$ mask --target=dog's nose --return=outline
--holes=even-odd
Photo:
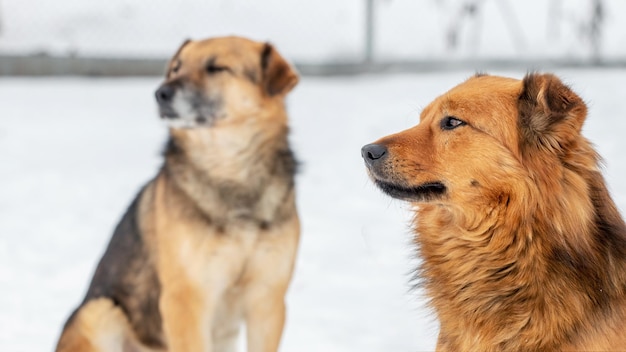
[[[156,90],[155,94],[157,102],[161,104],[171,102],[172,99],[175,93],[175,89],[170,85],[162,85]]]
[[[369,144],[364,146],[361,150],[361,154],[367,164],[370,165],[374,163],[384,157],[387,153],[387,149],[385,146],[378,144]]]

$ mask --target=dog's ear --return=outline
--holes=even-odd
[[[565,143],[579,135],[581,129],[587,113],[586,105],[579,96],[575,93],[558,78],[551,74],[542,74],[532,73],[525,76],[523,80],[523,88],[518,100],[519,118],[522,139],[526,142],[534,142],[544,145],[548,144],[556,148],[558,144]]]
[[[192,41],[190,39],[186,39],[179,47],[168,63],[167,65],[166,74],[166,78],[169,78],[173,72],[176,68],[176,65],[179,65],[178,58],[184,47]]]
[[[279,95],[283,95],[289,92],[298,82],[299,78],[297,73],[293,67],[281,56],[271,44],[265,42],[261,55],[262,81],[263,86],[268,95],[272,96]]]

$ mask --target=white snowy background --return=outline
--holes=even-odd
[[[219,35],[238,34],[261,40],[272,40],[291,60],[308,62],[361,59],[364,48],[364,26],[365,0],[141,0],[0,0],[0,53],[33,53],[72,54],[92,56],[127,56],[168,57],[185,38],[200,38]],[[586,58],[589,53],[589,43],[581,39],[591,8],[592,0],[479,0],[481,8],[474,20],[463,19],[459,14],[465,0],[374,0],[376,11],[375,31],[376,57],[380,59],[454,59],[480,57],[515,58]],[[622,0],[603,0],[605,6],[601,53],[606,58],[624,57],[626,53],[626,32],[622,23],[626,10],[626,2]],[[460,28],[459,47],[454,51],[446,50],[446,37],[449,29],[456,26]]]
[[[51,351],[67,316],[82,298],[94,269],[119,218],[143,183],[155,174],[161,162],[159,154],[167,133],[157,116],[152,93],[160,82],[160,77],[112,79],[74,78],[2,78],[0,85],[0,351]],[[360,155],[360,146],[416,124],[421,109],[438,95],[475,73],[469,68],[464,71],[326,78],[304,77],[288,99],[292,127],[291,142],[303,165],[297,180],[298,202],[303,231],[295,275],[288,296],[288,319],[282,345],[282,351],[433,351],[438,329],[435,317],[426,306],[422,291],[412,291],[409,280],[416,265],[408,225],[408,207],[383,195],[368,181]],[[99,54],[168,55],[184,37],[236,33],[274,41],[287,56],[311,60],[358,56],[361,49],[361,1],[292,2],[272,0],[262,2],[216,1],[205,22],[191,20],[206,4],[191,1],[166,3],[170,12],[145,14],[135,8],[149,8],[150,0],[94,2],[21,0],[1,3],[2,30],[0,48],[19,52],[39,50]],[[626,119],[626,70],[616,69],[555,70],[589,105],[589,118],[583,131],[605,158],[605,175],[619,208],[626,211],[626,165],[624,158]],[[413,49],[424,44],[420,37],[439,35],[437,31],[414,33],[401,27],[413,24],[406,11],[396,10],[396,20],[384,19],[379,35],[380,52],[417,57]],[[381,7],[408,6],[408,1],[382,2]],[[521,78],[526,71],[489,72]],[[507,37],[501,41],[502,51],[514,54]],[[606,50],[618,54],[626,45],[606,45]],[[615,31],[613,40],[623,44],[625,31]],[[32,22],[49,30],[33,32]],[[98,28],[96,38],[88,38],[92,28]],[[537,26],[543,25],[543,15],[536,16]],[[402,43],[391,34],[403,32]],[[568,55],[565,48],[558,55]]]

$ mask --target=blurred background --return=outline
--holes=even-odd
[[[418,263],[410,231],[411,208],[380,193],[368,179],[359,153],[362,145],[417,124],[421,110],[431,100],[478,71],[521,78],[528,71],[554,72],[580,94],[589,106],[589,116],[583,131],[604,158],[603,171],[619,209],[626,209],[625,154],[626,140],[619,135],[626,127],[626,23],[626,2],[619,0],[298,0],[106,0],[0,0],[0,351],[52,351],[64,321],[82,299],[96,265],[118,220],[140,187],[155,175],[162,162],[160,152],[168,131],[158,118],[153,93],[161,82],[166,60],[185,39],[235,34],[274,43],[278,50],[297,66],[302,76],[299,85],[287,96],[292,145],[303,166],[297,178],[298,206],[302,224],[302,239],[294,277],[287,297],[288,317],[281,350],[302,352],[433,351],[439,327],[423,293],[411,278]]]
[[[531,0],[527,1],[497,0],[348,0],[291,1],[271,0],[254,1],[244,0],[120,0],[98,1],[64,0],[55,1],[27,0],[14,1],[0,0],[0,73],[9,74],[66,73],[111,74],[151,74],[162,68],[162,62],[186,38],[201,38],[209,36],[236,34],[273,42],[293,61],[305,67],[304,73],[341,73],[386,68],[440,68],[464,62],[492,64],[540,62],[567,65],[622,65],[626,57],[626,34],[620,21],[626,10],[626,4],[619,0]],[[144,59],[134,72],[127,67],[121,68],[107,60],[97,62],[77,59]],[[364,63],[380,63],[366,67],[353,65]],[[349,64],[337,68],[336,64]]]

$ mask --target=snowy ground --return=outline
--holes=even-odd
[[[160,79],[4,79],[0,79],[0,151],[0,288],[0,351],[51,351],[65,317],[81,299],[96,264],[119,217],[141,185],[155,173],[160,163],[159,153],[166,131],[157,119],[152,94]],[[415,125],[420,109],[439,94],[473,73],[465,72],[342,78],[305,78],[289,98],[293,146],[304,165],[298,180],[298,203],[302,219],[303,235],[295,276],[288,296],[289,314],[282,351],[432,351],[437,333],[437,322],[424,305],[420,292],[411,292],[408,282],[415,260],[411,254],[407,207],[380,194],[367,179],[360,155],[360,147],[384,135]],[[557,71],[590,104],[590,117],[584,131],[605,158],[607,180],[620,209],[626,210],[626,165],[622,151],[626,148],[626,103],[623,92],[624,70]],[[524,72],[510,72],[506,73],[520,78]]]

